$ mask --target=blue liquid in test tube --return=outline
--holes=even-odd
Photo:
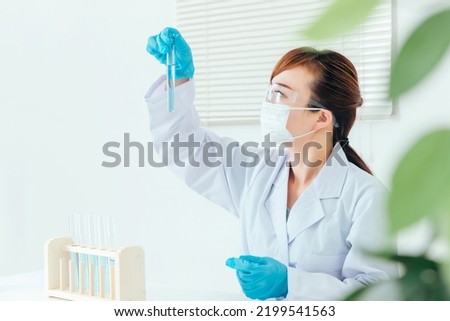
[[[175,88],[175,48],[174,37],[172,34],[171,39],[171,41],[169,50],[166,57],[167,73],[166,77],[167,79],[167,99],[168,109],[169,113],[174,111]]]

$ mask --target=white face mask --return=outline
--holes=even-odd
[[[261,122],[261,130],[263,137],[270,133],[270,140],[276,143],[292,142],[296,139],[306,136],[316,131],[317,130],[312,130],[297,136],[293,136],[287,129],[286,126],[290,111],[291,110],[320,110],[323,108],[307,107],[290,107],[285,105],[269,103],[270,102],[263,102],[261,108],[260,120]]]

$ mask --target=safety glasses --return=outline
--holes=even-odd
[[[299,102],[298,102],[300,97],[299,93],[285,86],[278,84],[274,83],[269,85],[266,91],[265,101],[274,104],[278,104],[290,106],[298,106]],[[309,105],[312,107],[321,108],[326,108],[319,103],[314,101],[310,101]]]

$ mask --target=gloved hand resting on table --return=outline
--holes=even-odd
[[[237,277],[240,284],[245,295],[250,298],[264,300],[271,298],[282,298],[286,297],[288,291],[287,276],[287,268],[285,265],[274,259],[269,257],[258,257],[249,255],[245,255],[238,258],[229,258],[226,262],[227,266],[236,270]]]
[[[160,63],[165,64],[171,41],[171,37],[174,37],[176,62],[175,60],[176,65],[175,69],[176,79],[188,78],[192,78],[195,71],[191,49],[185,40],[177,29],[168,27],[163,30],[157,35],[149,37],[147,46],[146,48],[147,52],[154,56]]]

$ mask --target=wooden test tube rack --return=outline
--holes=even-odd
[[[133,246],[116,249],[104,249],[75,245],[70,238],[63,237],[49,240],[46,244],[45,249],[45,272],[47,291],[49,297],[58,298],[68,300],[106,300],[129,301],[144,301],[146,298],[145,287],[145,261],[144,252],[142,248],[138,246]],[[94,268],[92,264],[86,269],[83,262],[79,262],[78,270],[74,268],[74,263],[71,258],[73,252],[78,256],[83,255],[99,257],[113,260],[114,264],[107,267],[98,268],[98,282],[99,292],[95,294],[93,277],[94,273]],[[84,287],[84,274],[87,269],[89,275],[89,292]],[[75,273],[75,269],[80,272],[78,275],[79,285],[77,289],[74,285]],[[105,284],[109,282],[109,294],[105,290]],[[109,268],[109,273],[105,273],[104,268]],[[109,279],[105,281],[105,275],[109,275]]]

